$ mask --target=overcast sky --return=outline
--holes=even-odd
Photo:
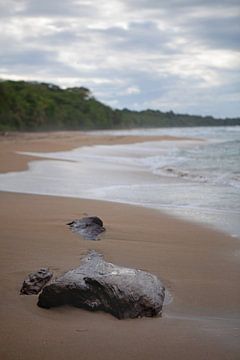
[[[211,115],[223,117],[240,116],[239,76],[240,60],[239,52],[240,38],[240,0],[21,0],[0,0],[0,52],[0,78],[34,80],[54,83],[63,87],[82,86],[88,87],[96,98],[116,108],[126,107],[139,110],[149,108],[166,111],[171,110],[180,113]]]

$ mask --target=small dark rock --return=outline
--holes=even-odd
[[[78,233],[88,240],[98,240],[98,236],[103,232],[105,231],[105,228],[103,227],[103,223],[101,219],[98,217],[95,216],[91,217],[85,217],[81,219],[77,219],[72,221],[66,224],[71,228],[71,230]]]
[[[50,270],[46,268],[42,268],[36,272],[29,274],[27,278],[24,281],[22,287],[20,291],[20,294],[30,295],[34,294],[38,294],[47,283],[52,277],[53,273],[49,271]]]
[[[104,261],[103,256],[93,251],[82,259],[80,267],[67,272],[62,276],[56,279],[50,284],[45,287],[39,297],[38,306],[45,308],[49,308],[67,304],[93,311],[100,310],[110,313],[119,319],[140,317],[144,316],[153,317],[161,314],[165,295],[165,288],[156,276],[146,272],[139,270],[121,267]]]

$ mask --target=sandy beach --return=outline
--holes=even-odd
[[[239,239],[233,238],[220,232],[168,216],[156,210],[108,202],[48,196],[28,195],[0,192],[1,205],[0,209],[1,243],[1,316],[0,357],[5,360],[66,359],[97,360],[124,359],[153,360],[195,359],[238,360],[240,355],[240,338]],[[146,318],[131,320],[117,320],[111,315],[99,312],[93,313],[68,306],[46,310],[37,307],[37,296],[20,296],[19,292],[23,279],[31,272],[45,266],[50,268],[56,276],[78,265],[82,256],[90,249],[94,249],[104,254],[106,260],[120,265],[142,269],[157,275],[163,282],[172,295],[172,302],[164,307],[162,318]],[[146,141],[145,137],[111,136],[101,137],[72,132],[44,134],[11,134],[0,138],[0,172],[19,171],[27,168],[27,163],[35,158],[16,154],[16,151],[59,151],[87,145],[126,143]],[[69,231],[66,222],[87,215],[98,215],[103,219],[106,229],[101,241],[94,242],[88,241]],[[148,137],[147,141],[163,139],[171,141],[175,137]]]

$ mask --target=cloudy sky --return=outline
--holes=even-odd
[[[54,83],[63,87],[80,86],[88,87],[98,99],[116,108],[144,109],[149,108],[175,112],[229,117],[240,116],[240,78],[239,74],[240,62],[239,50],[240,40],[240,0],[20,0],[0,0],[0,52],[0,78],[34,80]]]

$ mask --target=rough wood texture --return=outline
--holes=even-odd
[[[76,232],[82,235],[85,239],[90,240],[99,240],[98,236],[103,232],[105,231],[105,228],[103,227],[103,223],[101,219],[98,217],[94,216],[92,217],[85,217],[81,219],[74,220],[68,224],[72,231]]]
[[[49,308],[66,304],[94,311],[101,310],[110,313],[119,319],[128,318],[133,318],[145,316],[156,316],[161,314],[165,293],[165,288],[156,276],[143,271],[121,267],[104,261],[103,257],[94,251],[82,259],[81,266],[64,274],[53,282],[45,287],[39,297],[38,306],[45,308]]]
[[[52,277],[53,273],[48,270],[50,269],[45,268],[41,268],[41,269],[33,273],[29,274],[27,278],[24,280],[20,293],[21,294],[27,295],[38,294],[41,290]]]

